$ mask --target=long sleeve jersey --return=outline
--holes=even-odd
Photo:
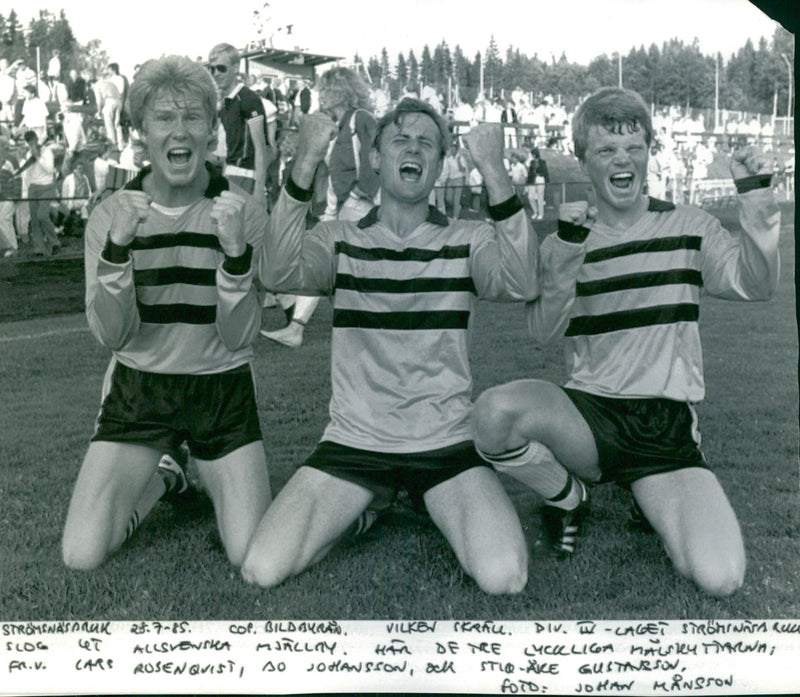
[[[214,197],[230,186],[225,178],[213,175],[204,196],[190,205],[176,217],[165,214],[152,206],[147,221],[140,226],[129,250],[117,247],[107,240],[118,193],[103,201],[90,215],[85,236],[86,312],[90,328],[101,343],[111,349],[119,361],[128,367],[147,372],[181,374],[207,374],[225,371],[250,362],[253,356],[252,344],[258,334],[261,315],[261,294],[255,285],[251,255],[260,251],[267,222],[267,215],[242,191],[247,200],[245,231],[249,251],[242,258],[227,259],[222,251],[210,213]],[[143,171],[125,187],[139,191],[149,168]]]
[[[469,424],[472,384],[468,356],[471,324],[478,298],[496,301],[531,301],[538,293],[536,274],[538,242],[517,197],[492,208],[495,226],[482,222],[451,220],[431,207],[427,220],[404,238],[379,221],[377,207],[359,222],[329,221],[305,233],[306,213],[311,192],[299,189],[290,178],[273,212],[259,270],[268,290],[330,296],[333,303],[330,422],[322,438],[355,448],[381,452],[407,453],[429,451],[471,439]]]
[[[685,402],[701,402],[705,393],[702,354],[698,322],[701,292],[729,300],[766,300],[773,294],[778,284],[780,214],[771,188],[761,188],[740,194],[740,221],[744,232],[735,235],[724,229],[718,219],[699,209],[650,199],[648,212],[622,233],[594,222],[591,228],[566,224],[543,241],[540,252],[541,297],[526,306],[528,327],[535,341],[544,344],[563,337],[568,376],[567,386],[606,397],[662,397]]]

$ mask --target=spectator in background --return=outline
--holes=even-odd
[[[62,126],[66,143],[66,149],[64,165],[65,170],[68,171],[75,153],[81,150],[87,144],[87,138],[84,129],[84,113],[86,98],[86,82],[75,69],[71,69],[68,74],[66,85],[67,100],[60,105],[63,116]]]
[[[519,121],[513,100],[508,100],[501,114],[501,123],[505,126],[504,131],[506,146],[509,148],[516,148],[518,143],[518,130]]]
[[[649,196],[661,200],[665,200],[666,191],[661,159],[661,146],[654,140],[650,149],[650,157],[648,161],[647,184],[647,192]]]
[[[22,173],[26,186],[30,212],[31,236],[34,256],[56,254],[60,248],[60,243],[53,223],[50,217],[50,203],[58,198],[55,186],[55,168],[54,153],[51,146],[40,143],[36,131],[30,130],[23,135],[29,151],[29,157],[17,173]]]
[[[528,199],[531,206],[533,219],[543,219],[545,211],[545,199],[546,185],[549,181],[549,172],[546,161],[542,157],[539,149],[535,147],[531,149],[531,158],[528,165],[527,181],[528,183]]]
[[[55,49],[48,63],[47,74],[48,83],[52,86],[52,84],[61,80],[61,63],[59,50]]]
[[[449,207],[450,213],[455,220],[460,218],[462,199],[468,171],[468,165],[465,154],[460,147],[459,137],[452,139],[450,148],[445,159],[445,164],[444,168],[447,172],[447,177],[445,183],[445,205]]]
[[[14,123],[14,118],[15,114],[14,109],[17,96],[16,82],[12,74],[10,65],[8,59],[2,58],[0,61],[0,122],[10,131]]]
[[[318,82],[320,111],[329,115],[337,123],[337,136],[331,143],[327,159],[328,179],[328,204],[322,220],[358,221],[373,208],[379,184],[378,175],[370,163],[370,153],[375,131],[375,120],[373,116],[369,88],[362,78],[350,68],[338,67],[323,73]],[[301,345],[305,327],[319,302],[319,297],[286,295],[277,297],[284,310],[291,319],[288,326],[277,331],[269,332],[262,330],[261,334],[268,339],[295,348]],[[294,303],[292,309],[285,303]]]
[[[46,104],[37,94],[36,87],[32,84],[25,86],[25,99],[21,109],[21,120],[18,126],[18,130],[23,131],[33,131],[37,136],[39,143],[44,143],[48,138],[47,124],[49,113]]]
[[[121,107],[118,120],[117,131],[117,140],[118,148],[122,147],[121,143],[125,142],[126,133],[130,126],[128,98],[129,84],[128,78],[120,73],[119,65],[115,61],[108,64],[106,72],[107,77],[117,88],[121,96]]]
[[[18,198],[20,193],[14,179],[14,174],[17,168],[17,164],[11,153],[10,142],[8,136],[0,135],[0,255],[7,257],[17,253],[18,243],[14,225],[14,214],[16,202],[10,199]]]
[[[260,181],[258,195],[263,198],[266,194],[262,190],[266,175],[268,163],[265,159],[260,170],[256,172],[256,149],[261,148],[267,153],[266,117],[263,105],[259,96],[237,80],[240,58],[236,48],[226,43],[221,43],[212,48],[209,54],[208,68],[212,75],[219,91],[221,102],[219,110],[219,118],[224,131],[226,156],[223,174],[250,194],[254,194],[256,181]],[[251,130],[248,122],[259,117],[263,120],[260,128]],[[253,140],[254,134],[259,140],[258,147]]]
[[[120,122],[122,103],[122,95],[115,82],[111,80],[111,72],[106,68],[103,76],[95,83],[93,90],[96,101],[97,117],[103,121],[105,132],[105,136],[120,152],[124,147]]]
[[[85,162],[81,159],[75,159],[73,169],[64,179],[61,192],[62,200],[62,212],[65,216],[64,229],[64,235],[77,236],[82,235],[85,228],[85,223],[88,218],[88,208],[90,197],[92,193],[90,183],[85,171]]]

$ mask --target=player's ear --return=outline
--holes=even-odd
[[[369,154],[369,158],[371,167],[377,172],[380,168],[380,153],[375,147],[371,147]]]

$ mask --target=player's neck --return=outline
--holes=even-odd
[[[597,222],[611,229],[616,230],[623,231],[629,228],[635,223],[647,212],[649,205],[649,199],[646,195],[642,195],[634,206],[626,209],[622,209],[616,208],[602,201],[598,201],[598,209]]]
[[[177,208],[190,205],[202,197],[208,187],[209,177],[207,170],[203,170],[202,174],[189,184],[185,186],[172,186],[161,178],[155,171],[146,176],[143,182],[143,188],[152,198],[155,203],[171,208]]]
[[[428,218],[429,210],[427,198],[416,203],[400,202],[384,196],[381,201],[379,216],[380,222],[400,237],[405,237],[414,231]]]

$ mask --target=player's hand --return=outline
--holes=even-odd
[[[146,221],[150,213],[150,196],[143,191],[121,190],[116,198],[116,205],[113,210],[109,235],[111,242],[119,246],[127,247],[134,240],[139,225]]]
[[[765,157],[759,147],[755,146],[746,146],[735,150],[732,152],[731,167],[731,173],[734,180],[760,174],[771,174],[771,169]]]
[[[224,253],[229,257],[238,257],[245,253],[246,249],[245,228],[245,211],[246,199],[240,195],[229,191],[223,191],[214,200],[210,214],[211,218],[217,223],[217,235]]]
[[[499,170],[505,171],[503,160],[504,146],[503,128],[501,124],[491,123],[480,123],[462,137],[464,143],[480,173],[486,178],[487,173],[497,172]]]
[[[297,152],[294,159],[292,174],[292,178],[298,186],[308,189],[313,181],[317,166],[326,157],[330,143],[338,135],[338,125],[327,113],[317,112],[304,118],[299,131]]]
[[[581,226],[588,226],[593,222],[597,214],[597,209],[586,201],[574,201],[559,204],[558,217],[560,220]]]

